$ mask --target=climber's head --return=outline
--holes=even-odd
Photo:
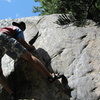
[[[19,27],[23,32],[26,28],[26,24],[22,21],[20,22],[12,22],[12,25]]]

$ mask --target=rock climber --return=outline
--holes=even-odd
[[[50,72],[49,74],[49,72],[44,66],[41,62],[41,61],[31,54],[32,53],[28,51],[33,50],[35,50],[35,47],[30,45],[25,41],[24,37],[24,33],[23,33],[26,28],[26,24],[22,21],[20,22],[12,22],[12,26],[11,26],[0,28],[0,83],[9,94],[11,96],[12,100],[16,100],[14,91],[10,88],[3,73],[1,66],[1,60],[4,55],[4,54],[8,54],[8,56],[9,56],[15,60],[19,59],[17,58],[22,58],[28,61],[32,66],[33,67],[39,72],[45,76],[43,77],[46,77],[49,81],[53,81],[54,78]],[[10,56],[9,53],[13,52],[16,56],[14,58],[11,54]]]

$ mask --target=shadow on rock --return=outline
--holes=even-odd
[[[36,71],[35,70],[28,62],[22,59],[20,59],[16,62],[15,63],[15,70],[7,77],[9,78],[7,78],[11,88],[15,91],[17,98],[30,100],[69,100],[69,99],[71,95],[71,90],[69,86],[68,87],[68,82],[65,76],[63,74],[61,78],[62,78],[61,82],[58,80],[57,80],[53,83],[49,83],[46,78],[45,80],[42,75]],[[44,50],[40,48],[38,49],[34,52],[33,51],[33,55],[37,57],[43,62],[47,69],[51,72],[53,72],[53,68],[52,70],[50,63],[51,65],[51,59],[47,52]],[[0,93],[0,98],[2,98],[2,100],[10,100],[9,97],[9,95],[3,90],[1,94]]]

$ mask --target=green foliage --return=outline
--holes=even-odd
[[[96,5],[95,3],[96,8],[100,10],[100,0],[97,0]]]
[[[36,2],[40,2],[41,7],[40,5],[40,7],[35,7],[33,8],[33,12],[41,12],[41,15],[45,15],[57,13],[67,13],[67,9],[65,7],[67,4],[66,0],[35,0]]]
[[[100,22],[100,0],[35,0],[36,2],[40,2],[40,5],[42,6],[38,7],[38,6],[33,8],[33,12],[38,12],[42,13],[40,15],[56,14],[65,14],[72,13],[76,20],[82,22],[80,23],[84,23],[88,17],[88,19],[91,19],[97,22]],[[67,19],[67,18],[68,17],[64,18]],[[62,16],[63,18],[63,15]]]

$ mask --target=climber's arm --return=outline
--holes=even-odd
[[[31,50],[35,50],[35,47],[30,45],[22,38],[17,38],[17,41],[21,43],[26,49],[30,51]]]

